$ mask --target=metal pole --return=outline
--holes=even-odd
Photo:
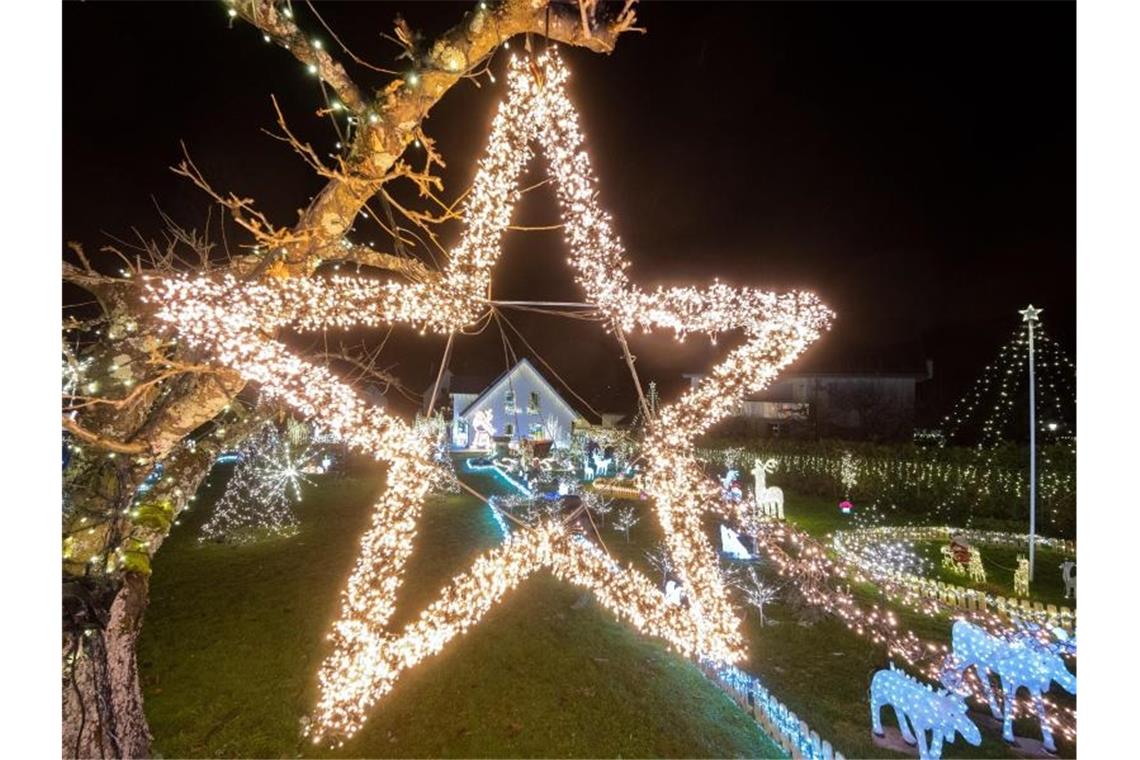
[[[1029,437],[1030,451],[1029,500],[1030,516],[1029,539],[1029,580],[1033,581],[1035,566],[1036,497],[1036,428],[1035,395],[1034,336],[1034,324],[1036,320],[1036,313],[1031,304],[1027,311],[1026,320],[1028,327],[1028,366],[1029,388]]]
[[[426,416],[429,420],[433,413],[438,394],[438,390],[444,373],[448,365],[454,337],[454,333],[449,333],[448,338],[438,374],[432,389],[432,393],[427,410]]]

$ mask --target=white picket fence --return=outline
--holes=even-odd
[[[926,598],[933,598],[950,607],[970,611],[992,611],[1010,619],[1019,619],[1060,627],[1072,634],[1076,625],[1076,611],[1067,606],[1048,604],[1026,598],[1004,597],[982,591],[908,573],[901,573],[891,576],[894,581],[902,583]],[[1027,546],[1028,537],[1023,534],[958,529],[947,526],[884,526],[835,532],[833,546],[840,555],[858,564],[857,555],[847,551],[844,542],[851,540],[867,543],[881,541],[946,542],[953,536],[960,536],[974,544],[1023,549]],[[1045,537],[1037,539],[1037,543],[1066,554],[1076,555],[1076,545],[1072,541]]]
[[[701,661],[700,666],[702,671],[756,721],[764,731],[770,737],[795,760],[845,760],[845,756],[782,703],[761,684],[759,679],[733,666],[718,665],[709,661]]]

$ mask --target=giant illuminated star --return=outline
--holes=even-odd
[[[508,94],[499,109],[465,209],[465,231],[438,280],[409,284],[349,278],[278,280],[254,283],[203,278],[166,280],[154,288],[161,317],[176,325],[185,341],[210,349],[218,360],[356,446],[389,463],[387,487],[376,505],[331,635],[335,648],[320,670],[321,695],[312,726],[313,739],[349,737],[359,729],[372,705],[393,687],[402,671],[435,652],[476,623],[504,594],[541,568],[592,591],[600,603],[647,634],[657,636],[682,653],[731,663],[744,655],[738,617],[727,597],[716,563],[716,552],[702,530],[701,515],[718,506],[716,485],[704,476],[694,455],[694,439],[736,409],[741,398],[764,387],[826,329],[832,313],[808,292],[776,293],[725,286],[642,290],[628,279],[623,249],[596,197],[595,182],[574,109],[564,92],[568,72],[555,50],[532,61],[512,59],[507,80]],[[598,548],[557,521],[512,534],[502,546],[483,555],[441,591],[440,596],[400,633],[387,630],[432,472],[431,443],[405,422],[365,403],[327,369],[301,359],[269,335],[288,323],[301,330],[401,323],[447,335],[473,323],[488,306],[486,296],[502,238],[519,195],[518,178],[531,157],[531,143],[540,144],[555,183],[576,280],[613,329],[625,333],[671,327],[679,338],[690,332],[714,335],[739,328],[747,338],[695,388],[661,411],[647,435],[645,482],[690,606],[666,605],[656,584],[637,571],[620,567]]]

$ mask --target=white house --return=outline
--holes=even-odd
[[[525,438],[537,440],[554,440],[556,445],[568,445],[574,425],[586,422],[583,416],[561,397],[547,380],[525,357],[479,393],[449,392],[453,414],[451,435],[453,446],[458,449],[474,448],[480,435],[477,426],[485,432],[477,446],[484,449],[487,436],[510,436],[515,442]]]

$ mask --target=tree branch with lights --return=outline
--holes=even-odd
[[[319,168],[279,117],[284,138],[327,183],[293,225],[276,224],[247,197],[215,190],[188,155],[176,170],[205,192],[250,238],[241,246],[184,228],[160,212],[167,228],[161,240],[118,241],[92,254],[72,244],[60,272],[66,287],[91,296],[64,319],[64,387],[61,425],[65,441],[63,532],[64,617],[63,656],[64,755],[138,757],[150,753],[150,735],[142,708],[134,646],[146,605],[151,558],[184,510],[220,451],[238,448],[263,417],[238,399],[249,379],[221,363],[203,362],[204,352],[182,340],[172,340],[155,318],[157,306],[142,299],[147,283],[181,273],[199,275],[217,283],[231,277],[250,283],[310,277],[323,262],[351,263],[388,272],[416,286],[439,282],[440,273],[402,250],[417,236],[390,223],[394,253],[345,238],[355,219],[377,200],[389,206],[394,198],[383,185],[404,179],[419,189],[430,207],[426,211],[403,206],[396,210],[421,229],[458,216],[453,205],[437,198],[441,186],[432,170],[443,163],[421,125],[431,108],[459,81],[478,82],[492,53],[514,36],[528,32],[599,52],[611,51],[619,35],[634,28],[632,2],[607,19],[603,9],[591,7],[586,22],[561,6],[515,0],[479,7],[429,45],[410,44],[405,70],[377,93],[369,93],[352,82],[344,66],[315,37],[300,28],[287,3],[254,0],[227,4],[231,17],[255,25],[269,41],[288,49],[334,96],[324,107],[330,115],[352,118],[351,137],[337,163]],[[428,160],[404,160],[406,149],[418,141]],[[404,387],[369,358],[371,377],[387,376],[391,387]],[[414,43],[415,36],[402,21],[396,35]],[[408,477],[427,477],[432,471],[413,468]],[[162,465],[158,483],[148,484]]]

